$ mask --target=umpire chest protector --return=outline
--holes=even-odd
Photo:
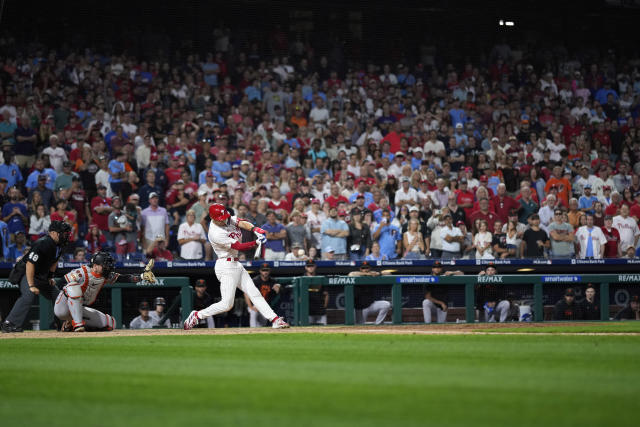
[[[33,244],[31,248],[20,260],[14,267],[11,272],[9,278],[10,282],[14,284],[19,284],[26,271],[26,263],[31,262],[35,268],[35,286],[45,286],[48,282],[49,271],[52,265],[56,262],[60,255],[62,250],[51,237],[47,235],[39,239]]]

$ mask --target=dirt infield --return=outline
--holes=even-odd
[[[180,335],[229,335],[275,333],[330,333],[353,334],[389,334],[412,335],[471,335],[494,334],[521,334],[511,329],[523,329],[523,333],[531,334],[554,335],[623,335],[640,336],[640,332],[597,332],[598,323],[563,322],[559,323],[507,323],[501,324],[491,323],[465,324],[444,324],[386,325],[332,326],[294,327],[289,329],[275,330],[267,327],[263,328],[235,328],[195,329],[187,332],[181,329],[146,329],[138,330],[124,329],[108,332],[65,333],[54,331],[24,331],[26,333],[0,334],[0,339],[21,338],[68,338],[101,337],[144,336]],[[593,327],[595,332],[527,332],[526,328],[567,327],[574,327],[579,326],[586,329]],[[500,329],[509,328],[509,332],[500,332]]]

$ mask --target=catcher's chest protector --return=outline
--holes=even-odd
[[[65,275],[64,277],[67,283],[66,288],[67,286],[80,285],[82,290],[82,303],[86,306],[93,304],[105,282],[105,278],[101,275],[96,275],[90,271],[89,267],[85,265],[73,270]]]

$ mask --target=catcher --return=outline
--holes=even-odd
[[[92,256],[89,266],[84,265],[68,273],[63,277],[66,283],[55,301],[54,314],[64,322],[62,331],[84,332],[89,328],[93,330],[113,330],[116,326],[116,321],[114,317],[89,307],[93,304],[104,285],[113,284],[120,278],[128,282],[138,282],[143,281],[151,283],[157,282],[152,270],[154,262],[150,260],[141,275],[121,275],[114,271],[115,262],[111,254],[104,252],[98,252]]]

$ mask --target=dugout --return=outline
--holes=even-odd
[[[390,287],[390,300],[392,307],[391,320],[393,324],[411,323],[416,321],[416,298],[407,295],[416,293],[416,285],[423,289],[427,286],[449,288],[454,296],[447,302],[462,322],[473,323],[480,320],[476,309],[480,309],[475,294],[485,286],[489,285],[498,290],[498,294],[507,295],[510,290],[519,289],[524,291],[526,299],[530,300],[531,321],[547,321],[552,320],[553,305],[561,298],[567,288],[572,288],[578,297],[582,296],[586,287],[591,284],[596,290],[596,300],[599,307],[601,321],[610,320],[627,302],[640,291],[640,275],[631,274],[603,275],[510,275],[498,274],[491,276],[468,275],[464,276],[395,275],[371,277],[323,276],[309,277],[298,277],[293,280],[294,298],[294,313],[292,323],[299,326],[307,326],[309,322],[309,287],[316,286],[341,289],[344,295],[344,304],[343,313],[344,324],[351,325],[355,323],[354,299],[356,286],[380,287],[384,289]],[[463,301],[462,306],[454,301]],[[617,299],[612,306],[612,298]]]

